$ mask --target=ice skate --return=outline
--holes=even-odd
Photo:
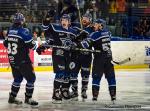
[[[62,102],[62,96],[58,93],[60,92],[55,92],[55,93],[52,98],[52,103],[55,104],[61,104]]]
[[[25,100],[25,102],[23,103],[33,106],[37,106],[38,104],[39,103],[31,98],[26,97]]]
[[[23,102],[17,99],[15,98],[17,97],[15,97],[10,94],[9,93],[9,98],[8,103],[11,104],[21,105],[22,103]]]
[[[86,91],[82,91],[81,93],[82,101],[84,102],[87,98],[87,96]]]
[[[71,96],[71,100],[74,101],[78,101],[78,93],[77,92],[73,92],[69,95]]]
[[[115,105],[116,103],[116,97],[114,96],[112,96],[111,99],[112,104]]]

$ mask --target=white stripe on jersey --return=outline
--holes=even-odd
[[[12,34],[8,34],[8,38],[9,36],[16,37],[22,39],[22,37],[17,35]]]
[[[96,41],[100,39],[108,37],[109,36],[102,36],[98,37],[98,38],[94,40],[94,39],[91,40]]]
[[[58,30],[55,29],[53,25],[51,25],[54,31],[57,32],[63,32],[69,34],[73,34],[71,35],[77,36],[71,32],[64,31]]]
[[[48,24],[47,26],[43,24],[42,25],[43,28],[48,28],[49,26]]]
[[[27,43],[28,43],[32,41],[34,39],[30,39],[30,40],[24,42]]]

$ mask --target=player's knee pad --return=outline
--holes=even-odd
[[[33,83],[33,85],[36,79],[36,77],[34,75],[33,77],[29,79],[25,79],[27,80],[27,83]]]
[[[78,74],[76,73],[71,73],[70,76],[70,80],[77,80],[78,76]]]
[[[34,82],[27,82],[26,87],[26,88],[31,90],[32,89],[34,88]]]
[[[36,79],[37,78],[33,78],[29,80],[27,80],[27,82],[26,86],[29,87],[34,87],[34,83]]]
[[[106,78],[109,86],[116,86],[116,81],[115,76],[111,76]]]
[[[21,83],[23,79],[23,77],[17,77],[19,78],[14,78],[13,84],[19,86],[20,86]]]
[[[58,81],[62,81],[64,78],[65,74],[63,73],[56,73],[55,76],[55,80]]]
[[[92,76],[93,80],[92,81],[92,85],[96,85],[99,86],[100,85],[101,77],[101,76],[97,74],[93,74]]]
[[[89,80],[89,75],[85,75],[83,76],[82,77],[82,85],[84,81],[85,82],[87,83]]]

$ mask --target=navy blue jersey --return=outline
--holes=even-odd
[[[81,41],[88,37],[93,31],[93,26],[92,28],[89,24],[87,27],[83,27],[83,29],[81,29],[81,24],[79,23],[72,23],[73,30],[74,28],[77,32],[78,33],[76,39],[78,40],[76,41]]]
[[[52,41],[54,41],[49,44],[51,45],[66,46],[71,46],[73,41],[74,41],[74,40],[76,36],[76,32],[73,28],[69,27],[68,30],[62,27],[61,25],[57,24],[53,24],[45,25],[43,24],[42,26],[45,31],[45,34],[48,35],[46,36],[51,35],[48,39],[48,43],[50,39]],[[51,44],[52,43],[54,44]]]
[[[109,54],[107,55],[111,55],[111,48],[110,43],[111,39],[111,35],[110,31],[106,30],[108,29],[104,29],[100,31],[96,31],[90,34],[89,37],[81,42],[83,48],[87,48],[91,46],[92,45],[93,46],[95,50],[101,50],[103,52]]]
[[[36,49],[36,44],[32,38],[32,36],[29,31],[28,29],[20,27],[11,27],[8,31],[7,36],[9,36],[5,39],[4,44],[4,45],[7,49],[8,53],[8,57],[11,65],[20,65],[21,63],[30,62],[31,62],[29,55],[29,49]]]

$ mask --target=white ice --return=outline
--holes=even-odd
[[[138,69],[134,70],[117,70],[116,72],[117,88],[117,100],[115,105],[112,105],[110,99],[107,82],[103,75],[103,77],[101,81],[101,86],[99,94],[98,102],[94,103],[92,102],[91,77],[91,75],[88,87],[88,98],[86,102],[82,102],[80,95],[81,83],[81,77],[79,73],[79,101],[77,102],[68,102],[70,103],[55,105],[57,104],[52,104],[52,98],[51,100],[53,88],[54,73],[50,72],[36,72],[36,76],[37,78],[35,84],[35,89],[33,98],[34,98],[39,101],[39,106],[35,108],[28,106],[24,105],[20,106],[14,105],[9,105],[7,101],[8,101],[8,96],[10,91],[12,80],[12,76],[11,72],[0,72],[0,111],[100,111],[98,110],[107,111],[116,111],[125,110],[123,111],[130,110],[141,111],[145,110],[150,111],[150,70],[148,69],[143,69],[141,70]],[[25,87],[26,82],[25,79],[21,85],[21,88],[18,94],[18,98],[23,101],[24,97]]]

